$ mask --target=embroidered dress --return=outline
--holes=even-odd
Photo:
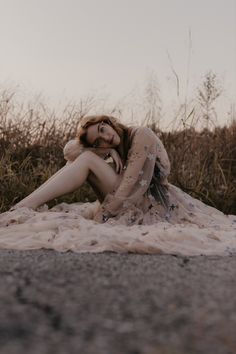
[[[136,223],[141,224],[145,222],[149,223],[153,221],[152,215],[149,211],[151,207],[156,206],[156,212],[164,219],[169,212],[169,204],[168,185],[167,178],[170,172],[170,164],[168,156],[162,143],[155,133],[150,128],[144,127],[135,127],[130,131],[131,146],[129,150],[126,163],[126,167],[121,177],[118,181],[119,185],[115,187],[113,193],[107,194],[101,206],[103,212],[112,214],[113,218],[129,225]],[[126,217],[128,212],[129,217]],[[151,199],[152,195],[154,199]],[[144,222],[144,216],[146,220]]]
[[[129,148],[125,166],[122,172],[117,178],[117,182],[113,189],[101,202],[87,203],[60,204],[48,210],[46,205],[42,206],[35,211],[27,208],[19,208],[14,211],[0,214],[0,248],[24,249],[51,248],[60,251],[72,250],[76,252],[98,252],[109,251],[118,252],[159,253],[193,255],[227,255],[236,253],[236,216],[232,215],[228,216],[192,197],[167,181],[170,173],[170,162],[166,150],[157,135],[150,129],[146,127],[130,127],[126,137]],[[85,150],[73,140],[66,144],[64,151],[66,159],[72,160]],[[99,210],[112,216],[102,225],[94,221],[94,217]],[[107,158],[107,151],[97,149],[93,151],[103,158]]]

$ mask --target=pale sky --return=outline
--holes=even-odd
[[[41,92],[52,100],[77,99],[84,95],[95,92],[109,95],[114,102],[136,90],[140,92],[143,88],[150,72],[154,72],[158,79],[161,95],[164,102],[172,102],[176,97],[175,81],[167,54],[169,52],[174,67],[180,79],[182,97],[186,90],[186,78],[189,77],[189,96],[201,81],[204,74],[210,69],[216,73],[222,81],[225,89],[224,96],[225,104],[235,100],[236,94],[236,0],[0,0],[0,86],[19,85],[22,90],[28,93]],[[189,73],[187,66],[189,52],[190,56]],[[189,39],[189,31],[191,31],[191,51]]]

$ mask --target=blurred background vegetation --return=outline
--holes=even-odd
[[[185,99],[173,116],[172,124],[168,131],[160,130],[161,114],[161,102],[158,89],[155,84],[154,80],[150,80],[146,90],[145,112],[141,125],[147,125],[156,132],[163,142],[169,155],[171,163],[171,173],[169,181],[191,195],[210,205],[215,207],[227,214],[236,214],[236,118],[235,111],[231,106],[230,121],[226,126],[217,126],[217,116],[214,104],[223,91],[217,82],[215,73],[208,72],[197,92],[194,101]],[[87,114],[93,114],[96,100],[92,97],[88,97],[75,104],[68,104],[64,109],[60,117],[53,111],[40,102],[36,104],[28,103],[19,104],[15,98],[15,94],[6,90],[0,90],[0,212],[4,212],[34,190],[65,164],[62,150],[67,141],[74,137],[80,118]],[[96,196],[88,184],[85,185],[77,191],[56,199],[48,203],[49,207],[61,202],[83,202],[96,200]],[[122,117],[122,110],[115,107],[104,114],[111,114],[119,118]]]

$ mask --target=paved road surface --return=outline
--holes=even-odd
[[[0,251],[0,354],[23,354],[27,353],[38,354],[154,354],[190,354],[194,353],[219,354],[227,354],[236,353],[236,257],[183,257],[152,255],[118,254],[110,252],[95,254],[58,253],[54,251]]]

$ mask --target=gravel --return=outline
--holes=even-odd
[[[208,257],[204,256],[188,257],[161,255],[116,254],[111,252],[97,253],[84,253],[80,254],[71,252],[61,253],[49,250],[17,251],[0,250],[0,257],[0,354],[32,353],[37,354],[71,354],[186,354],[197,353],[232,354],[236,353],[236,256],[220,257]]]

